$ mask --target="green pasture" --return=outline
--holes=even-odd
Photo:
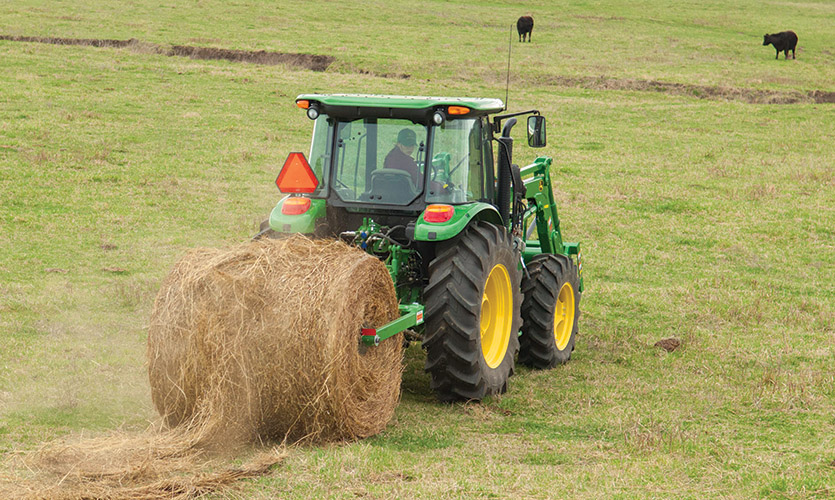
[[[537,108],[548,118],[548,147],[565,238],[582,243],[586,287],[576,351],[570,363],[547,373],[518,368],[507,394],[476,404],[440,405],[430,391],[419,344],[408,349],[401,402],[386,432],[361,442],[294,449],[273,474],[216,497],[251,498],[835,498],[835,105],[804,97],[814,91],[835,93],[835,2],[755,0],[681,2],[596,0],[528,1],[283,1],[97,2],[15,0],[0,7],[0,35],[135,40],[148,43],[330,55],[337,59],[327,71],[164,56],[142,45],[121,49],[0,41],[0,457],[14,457],[60,437],[144,430],[155,420],[144,361],[148,316],[161,281],[178,257],[194,246],[226,247],[250,238],[279,197],[273,180],[289,151],[306,151],[312,124],[293,101],[303,91],[504,97],[510,28],[520,14],[535,17],[532,44],[512,42],[509,111]],[[796,60],[774,60],[775,50],[761,45],[763,35],[789,29],[800,36]],[[542,152],[524,148],[522,127],[516,128],[515,162],[524,163]],[[683,342],[672,354],[652,346],[670,336]],[[752,96],[803,97],[787,104],[766,104]]]

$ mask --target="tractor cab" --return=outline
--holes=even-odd
[[[342,120],[319,114],[317,118],[311,152],[312,164],[325,166],[321,176],[331,182],[331,205],[354,208],[386,206],[391,210],[422,210],[426,204],[437,203],[456,204],[483,200],[492,169],[484,169],[485,161],[492,167],[489,137],[478,117],[442,119],[440,124],[414,122],[408,119],[367,117],[350,120]]]
[[[308,197],[316,213],[308,232],[332,234],[358,226],[364,216],[372,215],[387,226],[413,221],[432,204],[459,205],[477,202],[494,203],[496,174],[493,160],[492,129],[487,114],[502,111],[503,103],[496,99],[373,96],[357,95],[308,95],[299,96],[296,102],[314,122],[312,142],[307,162],[318,183],[314,190],[294,195]],[[300,232],[299,217],[286,221],[279,211],[271,217],[270,226],[278,232]]]

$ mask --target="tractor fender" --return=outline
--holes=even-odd
[[[308,209],[302,213],[296,214],[287,214],[283,213],[282,208],[285,202],[292,197],[286,196],[280,200],[276,206],[271,212],[269,219],[269,227],[274,231],[280,233],[291,233],[314,234],[318,220],[325,217],[326,211],[326,200],[313,198]]]
[[[498,226],[503,226],[502,220],[496,208],[488,203],[478,202],[459,205],[453,205],[454,212],[451,218],[444,222],[427,222],[424,218],[425,212],[420,215],[415,224],[414,241],[444,241],[455,237],[462,232],[474,221],[485,221]]]

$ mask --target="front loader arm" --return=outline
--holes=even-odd
[[[522,218],[526,221],[533,216],[534,226],[523,228],[526,240],[523,256],[526,263],[536,255],[544,253],[560,254],[570,256],[574,254],[579,271],[580,291],[583,291],[582,260],[579,243],[564,242],[561,235],[560,221],[553,193],[553,187],[551,183],[550,169],[552,162],[551,157],[539,157],[531,164],[520,169],[525,187],[525,196],[529,205]],[[530,238],[534,229],[537,233],[537,239]]]

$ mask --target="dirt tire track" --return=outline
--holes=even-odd
[[[86,46],[123,48],[131,45],[135,45],[140,42],[133,38],[126,40],[102,39],[82,39],[68,38],[46,37],[16,36],[0,35],[0,40],[4,40],[20,42],[24,42],[41,43],[63,45],[75,45]]]
[[[102,39],[88,39],[18,36],[0,35],[0,40],[65,45],[88,46],[110,48],[143,48],[152,52],[172,56],[188,57],[193,59],[214,60],[226,60],[234,62],[244,62],[265,65],[286,65],[308,69],[314,71],[325,71],[336,59],[331,56],[300,53],[288,53],[264,51],[248,51],[179,45],[167,46],[140,41],[134,38],[126,40]]]
[[[684,95],[703,99],[726,100],[735,100],[755,104],[785,104],[808,103],[812,102],[821,104],[828,103],[835,103],[835,92],[818,90],[808,91],[800,91],[762,90],[746,88],[698,85],[666,82],[651,80],[622,79],[606,77],[569,77],[555,76],[546,78],[546,83],[558,86],[577,87],[595,90],[622,90],[658,92],[673,95]]]
[[[217,60],[221,59],[236,62],[246,62],[255,64],[270,65],[286,64],[286,65],[302,67],[314,71],[325,71],[336,58],[329,56],[300,53],[288,53],[260,51],[248,51],[188,46],[175,45],[165,54],[169,56],[180,56],[194,59]]]

